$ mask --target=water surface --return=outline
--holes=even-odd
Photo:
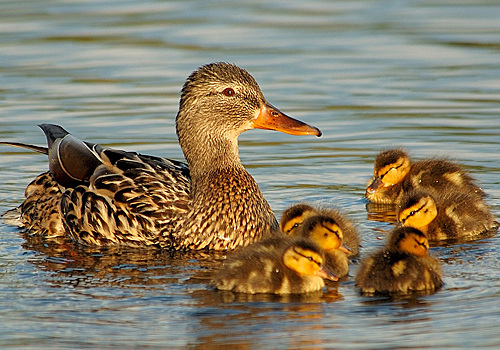
[[[182,159],[175,134],[174,121],[182,81],[198,66],[213,61],[231,61],[247,69],[259,83],[267,99],[284,112],[321,128],[324,137],[298,137],[260,130],[248,132],[240,137],[240,154],[244,164],[257,181],[277,216],[290,204],[301,201],[340,208],[357,223],[362,236],[362,256],[381,246],[392,225],[387,217],[367,212],[363,192],[372,171],[374,157],[381,149],[404,145],[416,159],[443,154],[463,163],[480,182],[497,217],[500,212],[499,149],[500,125],[500,4],[494,1],[317,1],[313,3],[292,0],[285,3],[217,1],[38,1],[3,1],[0,16],[0,140],[44,144],[44,135],[35,125],[45,122],[60,124],[80,138],[114,147]],[[243,296],[216,292],[207,287],[211,276],[224,257],[219,254],[167,254],[163,252],[108,249],[96,250],[71,245],[41,242],[2,222],[0,226],[0,344],[2,348],[205,348],[228,345],[238,348],[496,348],[500,346],[500,242],[498,236],[463,244],[451,244],[431,249],[443,266],[445,287],[435,294],[392,299],[360,296],[353,283],[358,263],[353,264],[348,281],[328,284],[324,292],[306,297]],[[26,185],[48,166],[44,156],[4,147],[0,148],[0,212],[20,205]]]

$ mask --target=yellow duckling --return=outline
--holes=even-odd
[[[229,63],[218,62],[202,66],[188,77],[182,89],[176,121],[177,136],[187,162],[123,151],[79,140],[60,126],[49,124],[40,125],[46,136],[48,147],[5,142],[0,143],[23,147],[49,155],[49,171],[38,176],[28,187],[25,201],[20,207],[21,220],[31,233],[42,236],[64,236],[82,244],[102,246],[121,245],[139,247],[155,247],[180,250],[191,249],[227,250],[250,244],[278,232],[278,223],[269,205],[252,176],[246,171],[240,160],[238,152],[238,136],[249,129],[275,130],[294,135],[321,135],[321,130],[289,117],[268,103],[254,78],[247,71]]]
[[[324,208],[314,207],[304,203],[291,206],[283,212],[280,222],[280,228],[283,233],[287,235],[295,235],[299,230],[303,222],[310,217],[318,215],[330,217],[342,231],[343,237],[342,241],[351,251],[350,257],[356,256],[359,252],[360,240],[358,232],[354,224],[343,214],[339,210],[332,208]]]
[[[423,191],[411,191],[403,196],[397,208],[397,216],[398,220],[402,225],[419,229],[426,235],[429,240],[434,241],[453,239],[472,239],[486,233],[496,232],[498,228],[498,223],[489,209],[479,197],[472,190],[469,192],[459,192],[455,191],[436,195],[432,195]]]
[[[411,163],[410,159],[407,153],[400,149],[391,149],[380,153],[376,158],[374,168],[374,175],[370,184],[367,188],[365,194],[366,198],[375,203],[392,204],[396,204],[404,192],[414,189],[422,189],[434,193],[438,193],[447,192],[454,189],[464,189],[475,192],[480,199],[486,195],[481,188],[475,183],[475,179],[466,172],[461,165],[450,161],[446,159],[429,159]]]
[[[438,262],[428,255],[429,244],[424,234],[416,228],[398,226],[391,233],[386,247],[363,260],[356,277],[356,285],[362,293],[375,294],[409,293],[419,291],[432,292],[442,286],[442,272]]]
[[[317,244],[325,253],[325,259],[327,268],[337,276],[342,277],[348,275],[348,264],[349,262],[348,255],[352,254],[351,250],[343,244],[343,230],[331,216],[323,215],[316,215],[308,218],[300,225],[294,235],[294,236],[307,238]]]
[[[245,293],[299,294],[318,291],[325,286],[323,278],[335,281],[339,278],[323,267],[324,255],[321,249],[315,244],[305,239],[295,240],[285,237],[280,240],[276,238],[271,238],[273,244],[267,244],[266,240],[262,241],[241,249],[230,255],[225,263],[213,280],[213,284],[217,289]]]

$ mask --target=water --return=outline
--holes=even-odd
[[[445,154],[461,162],[478,178],[497,217],[500,212],[499,147],[500,125],[500,4],[495,1],[315,1],[260,2],[150,1],[82,1],[40,0],[36,1],[2,1],[0,15],[0,140],[45,144],[44,136],[36,125],[43,122],[61,124],[78,137],[119,148],[183,159],[173,129],[180,88],[188,74],[202,64],[214,61],[231,61],[251,71],[268,100],[286,113],[322,128],[323,138],[298,137],[259,130],[245,133],[239,140],[242,161],[255,178],[278,217],[289,204],[304,200],[323,205],[335,205],[355,219],[363,237],[362,255],[378,248],[393,225],[367,213],[363,193],[377,151],[394,146],[405,146],[415,158]],[[49,244],[25,237],[22,230],[0,223],[0,347],[5,348],[207,348],[228,345],[238,348],[498,348],[500,344],[500,240],[499,235],[474,242],[431,249],[444,269],[444,288],[432,295],[393,299],[361,297],[352,283],[358,264],[353,264],[348,282],[329,285],[323,294],[307,297],[238,296],[215,292],[206,286],[222,255],[179,254],[169,255],[156,251],[97,250]],[[21,204],[26,183],[47,167],[46,157],[3,146],[0,150],[0,212]]]

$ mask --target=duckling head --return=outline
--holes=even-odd
[[[397,215],[398,221],[405,226],[417,228],[423,230],[437,217],[438,211],[436,203],[432,196],[426,193],[416,191],[418,192],[410,192],[404,196],[398,206]]]
[[[299,274],[306,275],[315,276],[334,281],[338,281],[338,277],[336,276],[323,265],[324,261],[324,257],[319,247],[306,241],[296,241],[287,248],[283,256],[283,262],[285,266]]]
[[[395,149],[382,152],[376,157],[374,168],[374,176],[372,181],[366,190],[367,194],[373,193],[378,189],[382,187],[390,187],[401,182],[409,172],[410,168],[410,160],[408,155],[403,151],[399,149]]]
[[[391,234],[388,244],[389,247],[414,255],[419,256],[424,256],[428,255],[429,244],[427,239],[423,232],[417,229],[412,227],[408,227],[400,226],[395,229]]]
[[[334,219],[326,215],[315,215],[305,220],[297,233],[303,237],[308,238],[318,245],[323,250],[326,252],[330,252],[334,250],[339,250],[347,254],[352,254],[351,250],[343,244],[343,231]]]
[[[284,211],[281,218],[280,223],[281,231],[287,235],[291,235],[295,233],[303,221],[316,213],[316,210],[311,206],[307,204],[298,204],[292,206]]]

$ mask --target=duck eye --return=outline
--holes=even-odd
[[[236,95],[235,94],[235,93],[234,89],[230,88],[225,88],[222,92],[222,94],[228,97]]]

